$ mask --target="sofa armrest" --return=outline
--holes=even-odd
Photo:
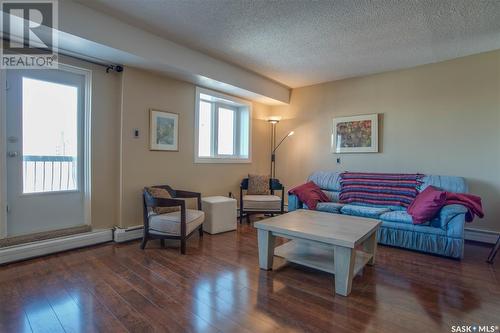
[[[303,207],[303,203],[299,200],[297,196],[293,194],[288,194],[288,212],[291,212],[298,209],[302,209]]]
[[[465,215],[466,214],[458,214],[460,215],[455,215],[447,224],[445,229],[448,237],[464,239],[465,216]]]
[[[436,227],[442,228],[446,231],[448,223],[456,217],[461,215],[465,220],[465,214],[467,213],[467,209],[465,206],[457,204],[447,205],[443,207],[440,211],[438,215],[431,224]]]

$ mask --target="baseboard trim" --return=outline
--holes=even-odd
[[[80,234],[39,241],[7,247],[0,249],[0,264],[3,264],[28,259],[54,253],[88,246],[106,242],[113,240],[113,234],[111,229],[103,229]]]
[[[118,243],[121,243],[133,240],[142,238],[143,236],[143,226],[141,225],[139,226],[132,227],[126,228],[115,228],[114,233],[114,241]]]
[[[500,234],[499,232],[489,231],[480,229],[472,228],[465,228],[465,231],[464,236],[465,240],[475,241],[485,243],[491,244],[495,244],[497,241]]]

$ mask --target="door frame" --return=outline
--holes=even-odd
[[[66,64],[59,63],[58,69],[76,74],[83,75],[85,79],[84,92],[84,108],[83,151],[84,155],[83,172],[84,179],[83,183],[84,205],[84,224],[91,226],[91,183],[92,179],[91,168],[92,157],[91,152],[91,102],[92,72],[91,70]],[[6,92],[8,88],[6,79],[7,69],[0,70],[1,90],[0,95],[2,103],[0,103],[0,181],[0,211],[0,238],[7,237],[7,185],[5,180],[7,179],[6,156],[7,155],[6,148]]]
[[[7,86],[6,77],[7,71],[1,68],[0,73],[0,121],[0,238],[6,237],[7,225],[7,186],[6,181],[7,177],[6,172],[7,155],[6,144],[6,98]]]

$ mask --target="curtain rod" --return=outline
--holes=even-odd
[[[110,70],[111,71],[121,72],[123,71],[123,67],[122,65],[112,64],[102,59],[97,58],[92,56],[85,55],[78,53],[62,49],[61,48],[58,52],[58,53],[68,57],[83,61],[97,65],[105,67],[108,74]]]
[[[71,51],[63,49],[59,49],[57,53],[65,56],[97,65],[101,66],[106,68],[106,72],[112,71],[121,72],[123,71],[123,65],[113,64],[108,61],[91,56],[85,55]],[[3,36],[1,40],[10,41],[8,37]]]

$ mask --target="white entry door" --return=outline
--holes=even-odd
[[[7,139],[7,237],[66,228],[85,224],[85,189],[84,168],[85,158],[84,153],[85,113],[86,75],[64,70],[7,70]]]

